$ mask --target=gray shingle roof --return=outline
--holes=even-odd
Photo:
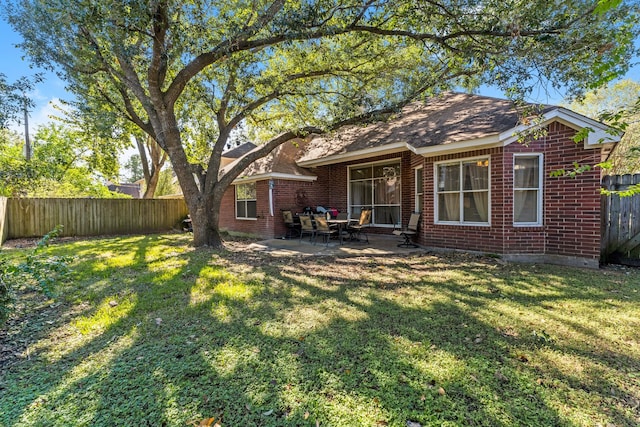
[[[283,174],[291,176],[306,177],[312,177],[316,175],[307,169],[301,167],[296,164],[296,159],[303,150],[304,141],[296,140],[287,142],[274,149],[271,153],[264,157],[257,160],[247,167],[244,171],[238,178],[248,177],[269,174]],[[221,169],[221,175],[232,166],[235,162]]]
[[[519,114],[512,101],[476,95],[457,93],[446,93],[430,99],[426,102],[418,102],[408,105],[399,113],[384,122],[379,122],[366,126],[351,126],[341,129],[329,136],[322,136],[314,138],[298,161],[309,161],[332,155],[348,153],[400,143],[408,144],[416,148],[449,144],[456,142],[477,140],[507,131],[517,126],[519,121]],[[542,106],[542,113],[557,107]]]
[[[239,158],[243,156],[255,148],[256,148],[256,145],[250,142],[246,142],[234,148],[222,153],[222,157],[225,157],[231,159],[235,159]]]

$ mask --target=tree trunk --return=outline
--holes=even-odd
[[[203,203],[194,209],[190,209],[190,216],[192,221],[193,235],[193,243],[195,247],[208,246],[217,249],[223,248],[223,242],[220,235],[218,226],[219,214],[219,203],[215,209],[207,209],[205,204]]]
[[[145,191],[143,197],[145,199],[153,198],[158,184],[160,174],[159,171],[154,171],[154,173],[150,174],[149,179],[145,181],[146,186]]]
[[[158,185],[159,177],[162,167],[165,163],[167,154],[163,151],[155,140],[148,135],[146,135],[146,144],[139,135],[134,135],[137,145],[143,170],[146,188],[143,197],[145,199],[153,198]],[[147,156],[147,149],[149,152],[149,156]]]

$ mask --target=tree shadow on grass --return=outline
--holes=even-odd
[[[503,298],[506,291],[494,292],[496,285],[482,264],[463,271],[476,284],[464,285],[438,278],[439,267],[399,261],[386,271],[374,260],[338,260],[329,258],[300,263],[201,250],[177,255],[150,256],[149,249],[156,241],[140,241],[131,262],[135,269],[119,276],[118,270],[111,271],[111,286],[99,282],[92,291],[97,302],[119,295],[130,296],[131,304],[125,313],[57,360],[45,360],[46,349],[34,357],[35,368],[25,363],[10,370],[4,381],[11,384],[7,395],[19,398],[15,410],[3,416],[8,425],[16,423],[50,425],[110,425],[136,422],[141,425],[180,425],[209,416],[222,417],[223,425],[315,425],[316,419],[322,425],[404,425],[410,420],[426,425],[572,425],[548,403],[549,396],[544,386],[536,383],[539,373],[515,353],[524,346],[476,314]],[[630,415],[620,412],[612,416],[616,423],[632,425]],[[93,306],[75,317],[95,317],[100,309]],[[173,265],[169,276],[158,268],[163,262]],[[351,266],[362,278],[345,273]],[[103,259],[93,259],[94,267],[99,269]],[[542,296],[525,303],[534,304],[545,300]]]

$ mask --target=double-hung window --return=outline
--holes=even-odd
[[[436,222],[454,224],[488,225],[490,216],[490,202],[489,191],[490,185],[489,158],[470,159],[451,162],[436,163]]]
[[[235,184],[236,206],[236,219],[253,219],[257,218],[256,186],[256,182],[251,182],[253,183]]]
[[[535,226],[542,225],[542,154],[516,154],[514,158],[514,225],[519,226]]]
[[[388,162],[354,166],[349,168],[349,207],[352,218],[358,218],[362,209],[367,208],[372,208],[372,224],[381,225],[399,224],[400,220],[401,186],[400,162]]]

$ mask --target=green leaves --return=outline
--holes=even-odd
[[[594,8],[594,13],[599,14],[603,14],[610,10],[615,8],[619,6],[622,2],[622,0],[599,0],[597,5],[595,9]]]
[[[19,122],[23,116],[25,109],[33,108],[34,103],[26,94],[34,89],[35,85],[43,80],[41,73],[30,77],[20,77],[17,81],[10,83],[6,80],[6,76],[0,72],[0,129],[5,129],[10,122]]]
[[[14,299],[14,289],[20,286],[35,286],[48,297],[53,297],[55,289],[55,285],[66,278],[69,273],[68,264],[74,259],[69,256],[48,256],[42,252],[48,246],[50,241],[58,236],[62,230],[62,226],[58,225],[38,242],[36,248],[27,253],[23,262],[15,263],[3,257],[0,258],[0,326],[4,323],[11,312]]]

